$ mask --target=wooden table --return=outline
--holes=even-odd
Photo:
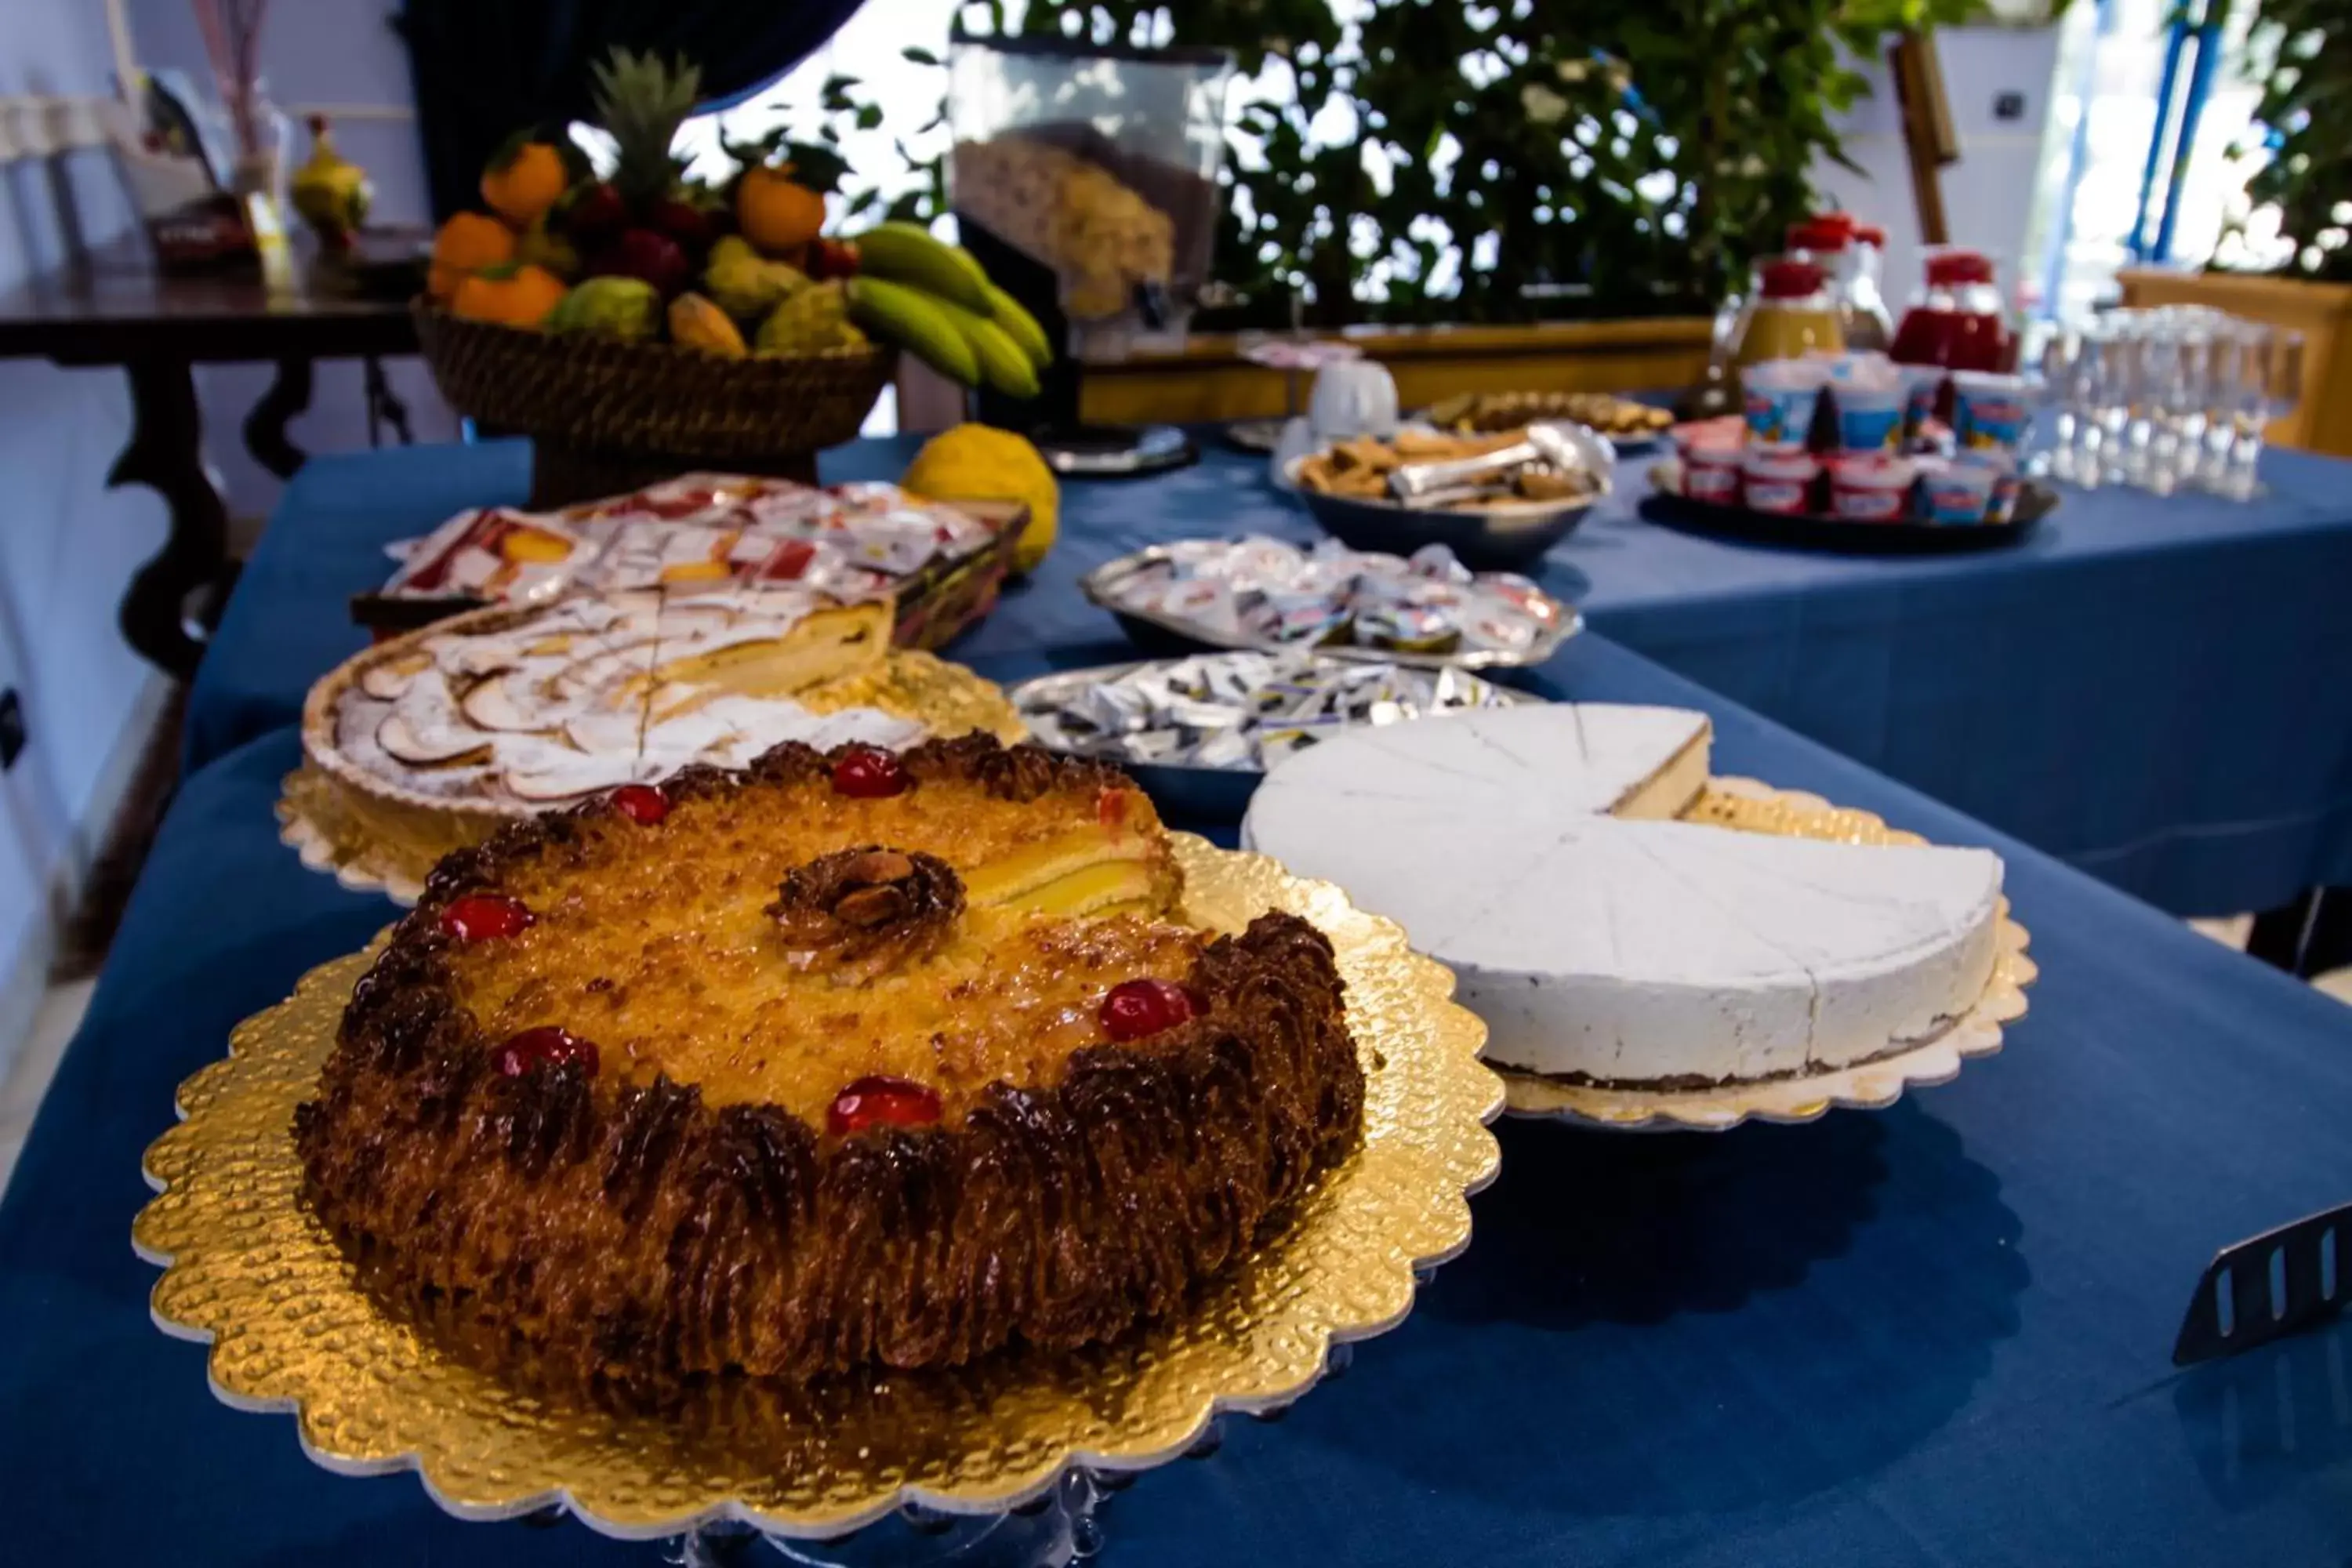
[[[227,510],[202,458],[202,416],[193,373],[198,363],[275,363],[277,379],[242,423],[246,447],[270,472],[290,478],[306,457],[287,437],[287,422],[310,405],[314,361],[354,357],[366,360],[371,428],[386,422],[407,442],[406,415],[382,375],[380,358],[416,353],[416,336],[404,301],[357,294],[341,279],[298,262],[291,279],[273,285],[255,276],[166,277],[155,271],[142,251],[108,252],[0,295],[0,358],[43,357],[63,367],[121,366],[129,380],[135,418],[130,440],[108,475],[109,485],[144,484],[163,495],[170,512],[170,531],[163,548],[136,572],[120,605],[119,624],[132,648],[183,679],[194,673],[215,605],[199,611],[197,627],[188,624],[190,596],[220,584],[227,573]]]

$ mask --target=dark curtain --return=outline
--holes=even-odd
[[[404,0],[394,25],[407,43],[431,198],[436,220],[478,204],[477,187],[484,163],[516,129],[538,123],[552,128],[591,113],[590,66],[614,45],[682,57],[700,65],[705,101],[724,103],[773,80],[822,45],[860,5],[864,0]]]

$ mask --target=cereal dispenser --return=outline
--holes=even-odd
[[[949,112],[954,141],[948,169],[950,199],[964,246],[1041,323],[1058,352],[1038,400],[1018,402],[984,390],[978,395],[982,419],[1030,434],[1057,471],[1079,474],[1141,474],[1192,460],[1191,444],[1172,426],[1086,426],[1079,421],[1079,387],[1085,365],[1126,359],[1140,334],[1181,333],[1208,270],[1220,200],[1217,174],[1224,151],[1224,96],[1234,62],[1224,50],[1202,47],[1131,47],[1055,37],[976,37],[959,31],[950,40]]]

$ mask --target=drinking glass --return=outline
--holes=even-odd
[[[2029,471],[2046,473],[2061,482],[2074,482],[2078,466],[2077,428],[2082,416],[2083,334],[2074,326],[2052,319],[2035,322],[2020,362],[2032,378],[2037,416],[2032,426],[2037,450],[2029,462]]]
[[[2305,338],[2301,331],[2273,328],[2267,334],[2266,373],[2263,383],[2266,422],[2290,417],[2298,408],[2305,378]]]
[[[2219,493],[2229,493],[2232,452],[2237,435],[2237,420],[2246,375],[2245,362],[2258,331],[2232,319],[2224,321],[2209,340],[2204,386],[2204,403],[2194,485]]]
[[[2137,330],[2134,311],[2116,310],[2105,313],[2084,330],[2076,382],[2078,388],[2076,481],[2086,488],[2128,481],[2126,442],[2137,391]]]
[[[2290,415],[2299,404],[2305,368],[2305,339],[2300,331],[2250,324],[2242,344],[2229,469],[2222,486],[2222,492],[2240,499],[2252,499],[2263,493],[2257,471],[2268,424]]]
[[[2183,374],[2181,342],[2175,323],[2158,317],[2143,323],[2143,330],[2135,334],[2137,379],[2126,440],[2126,476],[2135,486],[2159,494],[2168,493],[2173,483],[2177,431],[2174,421]]]
[[[2201,480],[2205,425],[2218,334],[2202,311],[2196,311],[2179,321],[2172,378],[2165,389],[2163,407],[2165,453],[2160,494],[2196,487]]]

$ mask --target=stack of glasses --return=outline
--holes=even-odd
[[[2268,423],[2294,412],[2305,375],[2302,333],[2242,320],[2200,306],[2105,311],[2084,326],[2046,324],[2036,357],[2053,416],[2046,467],[2052,478],[2089,488],[2122,483],[2161,495],[2194,489],[2246,500],[2261,493],[2255,470]]]

